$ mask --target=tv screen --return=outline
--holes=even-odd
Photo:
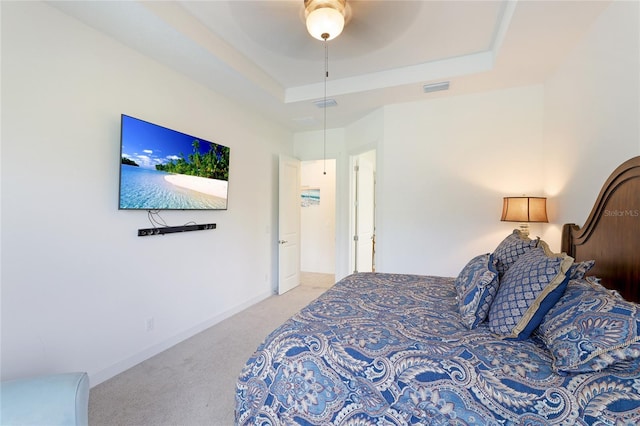
[[[119,209],[162,210],[188,210],[227,209],[230,149],[225,146],[128,116],[123,114],[121,118],[121,149]]]

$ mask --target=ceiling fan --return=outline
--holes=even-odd
[[[309,35],[306,28],[305,4],[308,0],[289,0],[287,1],[230,1],[228,4],[236,22],[247,36],[266,49],[285,56],[294,56],[301,59],[317,60],[317,40]],[[344,30],[332,44],[332,59],[337,60],[365,55],[370,52],[383,48],[394,41],[410,27],[425,2],[419,1],[385,0],[346,0],[344,8]],[[270,25],[264,25],[267,20]]]

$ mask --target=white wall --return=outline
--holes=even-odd
[[[375,111],[345,129],[341,140],[336,132],[327,139],[333,144],[327,149],[338,161],[338,191],[349,186],[348,157],[375,148],[377,152],[376,220],[377,224],[377,270],[381,272],[402,272],[455,276],[466,262],[477,254],[491,251],[518,224],[499,222],[503,196],[523,194],[542,195],[545,181],[543,176],[544,154],[542,147],[544,87],[535,86],[388,106]],[[294,150],[300,159],[321,158],[321,133],[308,132],[294,135]],[[348,253],[348,193],[342,192],[345,209],[338,208],[337,227],[337,249]],[[532,225],[532,233],[542,235],[542,225]],[[348,274],[348,269],[337,268],[337,278]]]
[[[281,153],[292,155],[292,135],[203,87],[39,2],[2,2],[2,380],[34,374],[79,370],[88,371],[94,385],[272,293],[277,262],[274,255],[277,226],[277,156]],[[118,211],[119,121],[122,112],[227,145],[231,148],[229,207],[228,211],[170,212],[161,214],[170,225],[180,225],[190,221],[218,224],[217,230],[139,238],[136,229],[150,227],[145,212]],[[148,318],[154,318],[154,331],[145,331]]]
[[[301,162],[301,182],[302,188],[320,188],[320,204],[312,206],[301,208],[301,271],[331,274],[335,274],[335,221],[336,213],[335,209],[336,191],[336,162],[334,159],[322,160],[305,161]]]
[[[640,154],[640,9],[638,2],[614,1],[553,76],[543,85],[390,106],[378,110],[346,129],[345,142],[348,152],[377,148],[377,270],[383,272],[410,272],[454,276],[474,254],[490,251],[517,224],[499,222],[502,196],[526,194],[548,196],[550,224],[531,224],[532,235],[540,235],[556,250],[560,250],[560,228],[566,222],[583,223],[606,177],[623,161]]]
[[[570,222],[583,225],[605,180],[616,167],[631,157],[640,155],[640,3],[636,1],[614,1],[597,20],[591,30],[567,58],[552,78],[545,83],[545,165],[546,191],[549,195],[549,212],[551,224],[546,228],[545,239],[550,242],[557,242],[555,249],[559,250],[561,224]]]
[[[543,130],[544,92],[542,85],[533,86],[387,106],[375,111],[345,129],[341,146],[337,137],[327,138],[336,144],[329,150],[345,165],[342,177],[338,176],[338,188],[348,188],[350,175],[346,164],[349,156],[372,149],[377,150],[376,223],[377,236],[376,247],[377,271],[455,276],[469,259],[480,253],[491,251],[518,224],[499,221],[503,197],[511,195],[544,195],[546,154],[544,150]],[[294,135],[294,150],[300,158],[315,158],[312,152],[322,146],[313,132]],[[345,234],[338,233],[337,247],[348,253],[348,199],[344,199],[345,210],[338,209],[337,226],[344,225]],[[543,235],[543,226],[532,223],[532,235]],[[346,275],[349,269],[338,270]]]
[[[377,241],[377,271],[455,276],[470,258],[478,254],[491,251],[518,224],[499,222],[503,196],[526,194],[539,196],[544,184],[543,167],[542,130],[543,86],[528,87],[389,106],[384,111],[384,137],[378,152]]]

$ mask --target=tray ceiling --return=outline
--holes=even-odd
[[[329,78],[327,82],[327,96],[336,100],[338,105],[327,110],[328,127],[343,127],[383,105],[542,83],[577,43],[610,1],[418,1],[348,0],[349,11],[343,34],[329,42]],[[160,2],[132,1],[65,1],[48,3],[65,13],[178,71],[192,79],[296,131],[322,128],[323,111],[313,104],[324,95],[324,44],[308,35],[305,28],[303,0],[217,0]],[[423,93],[423,84],[450,80],[450,90],[443,92]]]

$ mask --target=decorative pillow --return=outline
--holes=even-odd
[[[578,279],[574,279],[570,278],[569,284],[567,288],[570,286],[574,288],[584,288],[582,289],[602,292],[610,292],[613,290],[608,289],[601,284],[601,279],[593,276],[588,276],[590,277],[586,277]]]
[[[595,259],[586,261],[575,263],[570,267],[568,274],[570,280],[576,280],[583,279],[586,273],[591,269],[592,269],[595,264]]]
[[[570,279],[569,284],[573,287],[583,287],[588,290],[597,291],[607,293],[613,297],[622,298],[622,297],[618,291],[613,289],[609,289],[605,287],[601,284],[601,279],[597,277],[593,276],[589,276],[581,279]]]
[[[510,339],[523,340],[529,337],[532,332],[540,323],[545,315],[563,294],[568,282],[567,272],[574,259],[564,254],[553,254],[545,243],[541,241],[539,247],[531,250],[519,257],[517,261],[508,269],[500,283],[499,289],[489,311],[489,328],[494,333]]]
[[[581,373],[599,371],[612,365],[633,360],[640,363],[640,305],[622,299],[597,284],[584,280],[574,280],[569,282],[565,293],[553,308],[545,316],[537,332],[547,346],[553,357],[553,368],[557,373]]]
[[[532,240],[522,234],[518,229],[514,229],[514,231],[499,244],[493,253],[494,258],[498,261],[496,266],[500,279],[513,263],[515,263],[517,259],[525,253],[536,247],[538,243],[538,240]]]
[[[497,271],[494,266],[496,262],[491,254],[482,254],[472,259],[463,269],[455,280],[455,287],[457,292],[459,309],[464,324],[470,329],[476,328],[479,324],[485,320],[492,302],[498,290],[499,281]]]

